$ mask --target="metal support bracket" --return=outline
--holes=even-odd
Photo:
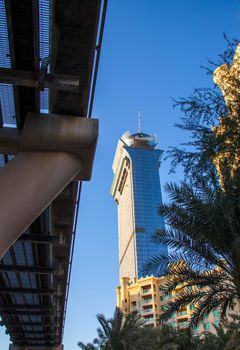
[[[75,155],[80,158],[83,164],[82,168],[77,177],[78,180],[88,181],[91,177],[93,163],[96,147],[98,135],[98,120],[81,117],[51,114],[46,114],[28,113],[24,126],[23,131],[12,128],[0,128],[0,153],[16,155],[22,152],[38,152],[43,151],[66,152]]]
[[[0,259],[9,248],[17,239],[70,182],[75,178],[82,180],[89,180],[91,176],[93,161],[96,147],[98,132],[98,120],[92,119],[55,115],[41,115],[34,113],[29,113],[22,131],[4,128],[0,129],[0,153],[13,154],[17,154],[0,172]]]

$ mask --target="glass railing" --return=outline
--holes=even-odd
[[[152,299],[145,299],[141,301],[143,302],[141,303],[147,304],[148,303],[152,303]]]
[[[187,314],[187,311],[185,310],[183,311],[177,312],[177,316],[182,316]]]
[[[151,308],[145,308],[144,310],[143,308],[143,313],[148,313],[153,311],[153,309]]]
[[[178,325],[179,328],[187,328],[189,325],[188,321],[184,321],[186,322],[179,322]]]
[[[143,289],[142,292],[144,294],[152,292],[151,291],[151,289]]]

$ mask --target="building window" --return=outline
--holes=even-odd
[[[145,232],[145,228],[140,227],[136,227],[135,230],[135,232],[143,232],[141,233]]]
[[[146,304],[151,303],[152,303],[152,298],[143,298],[142,303]]]
[[[210,328],[210,324],[208,322],[203,324],[204,330],[208,331]]]
[[[136,309],[137,305],[136,301],[132,302],[131,303],[131,307],[133,310]]]
[[[151,285],[146,285],[148,286],[144,286],[142,289],[142,293],[147,293],[151,292]]]
[[[153,322],[154,320],[153,315],[150,317],[145,317],[145,321],[148,322]]]
[[[121,195],[122,193],[124,188],[124,184],[125,185],[128,173],[129,172],[125,169],[124,168],[120,183],[118,189],[118,190],[120,193]]]
[[[219,315],[219,311],[217,310],[213,310],[213,313],[214,317],[218,317]]]
[[[176,313],[178,314],[176,315],[180,316],[187,315],[187,310],[182,310]]]

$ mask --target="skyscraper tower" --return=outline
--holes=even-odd
[[[164,226],[163,220],[159,215],[157,210],[162,201],[160,185],[159,172],[160,159],[163,152],[157,148],[157,139],[155,135],[151,136],[140,132],[133,134],[126,132],[121,138],[118,143],[113,164],[114,179],[112,184],[111,193],[118,206],[118,232],[119,254],[119,262],[120,278],[125,277],[132,279],[144,277],[144,265],[149,258],[161,252],[167,252],[167,247],[156,245],[152,240],[153,233]]]

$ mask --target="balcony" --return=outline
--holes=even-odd
[[[177,317],[186,316],[187,314],[187,310],[185,310],[177,312]]]
[[[152,298],[148,298],[150,299],[144,299],[142,300],[142,304],[147,304],[152,303]]]
[[[145,317],[144,319],[146,324],[153,323],[154,323],[154,317]]]
[[[147,308],[143,308],[142,311],[144,314],[148,313],[152,313],[153,312],[153,308],[151,307]]]
[[[187,317],[185,317],[185,318],[178,321],[177,323],[177,327],[180,329],[185,329],[189,327],[189,321]]]
[[[142,294],[152,293],[151,292],[151,288],[147,288],[149,289],[142,289]]]

